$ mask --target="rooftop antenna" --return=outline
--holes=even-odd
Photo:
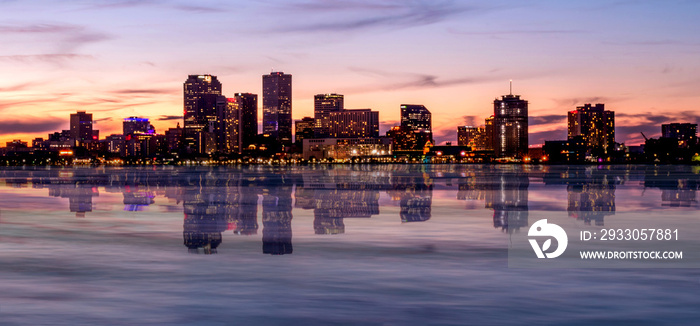
[[[510,80],[510,93],[511,97],[513,95],[512,90],[512,84],[513,80],[511,78]]]

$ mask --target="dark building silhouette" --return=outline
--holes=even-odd
[[[292,75],[281,72],[273,72],[268,75],[263,75],[263,133],[268,135],[285,146],[290,146],[292,142]]]
[[[93,140],[93,123],[92,114],[84,111],[79,111],[76,113],[70,115],[70,137],[74,144],[82,144]]]
[[[225,97],[221,97],[221,90],[222,86],[216,76],[208,75],[189,75],[183,86],[184,92],[184,147],[190,153],[202,154],[213,151],[215,142],[214,131],[217,119],[217,113],[216,109],[217,103],[220,105],[227,103]]]
[[[521,99],[519,95],[514,95],[511,93],[494,100],[494,110],[493,123],[494,141],[493,148],[497,157],[514,158],[522,158],[528,154],[528,101]]]
[[[586,147],[589,151],[598,152],[597,154],[604,154],[612,150],[615,142],[615,133],[614,112],[605,110],[604,104],[597,104],[593,106],[590,104],[585,104],[568,113],[568,138],[571,139],[578,136],[582,137]]]
[[[662,137],[677,140],[679,148],[685,148],[697,144],[697,124],[687,123],[672,123],[670,124],[662,124]]]
[[[338,112],[344,110],[344,96],[340,94],[318,94],[314,96],[314,133],[316,138],[326,138],[330,137],[330,112]]]
[[[423,148],[427,142],[433,142],[432,131],[432,119],[430,111],[422,105],[402,104],[400,107],[401,123],[400,125],[402,129],[414,133],[415,137],[415,142],[411,147],[412,150],[418,150]]]
[[[240,116],[242,148],[246,148],[255,142],[255,139],[258,133],[258,116],[257,112],[258,108],[258,97],[256,94],[246,93],[236,93],[234,98],[235,98],[241,112]]]

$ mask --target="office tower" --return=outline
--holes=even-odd
[[[234,97],[241,112],[241,138],[242,144],[241,148],[246,148],[255,142],[258,132],[258,98],[257,94],[245,93],[236,93]]]
[[[205,133],[211,122],[216,119],[216,97],[221,95],[221,85],[216,76],[208,75],[189,75],[183,86],[184,90],[184,146],[189,153],[201,154],[206,152],[207,146],[207,136]]]
[[[577,136],[582,136],[585,144],[586,148],[601,150],[605,153],[613,148],[615,140],[614,133],[614,112],[605,110],[604,104],[597,104],[593,106],[590,104],[585,104],[568,113],[568,138],[571,139]]]
[[[315,119],[310,117],[305,117],[301,120],[295,120],[295,143],[301,146],[303,139],[307,139],[314,138]]]
[[[685,123],[672,123],[670,124],[662,124],[662,137],[676,139],[680,147],[686,147],[689,145],[694,145],[697,141],[697,124]]]
[[[216,151],[223,154],[241,154],[242,136],[242,127],[241,120],[242,112],[237,97],[226,99],[226,103],[217,102],[217,117],[215,134],[216,140]]]
[[[282,72],[273,72],[268,75],[263,75],[263,133],[285,146],[291,145],[292,139],[292,75],[286,74]]]
[[[131,135],[135,133],[148,133],[155,134],[155,129],[150,123],[148,118],[129,117],[123,120],[123,136]]]
[[[519,95],[513,95],[511,89],[511,93],[494,100],[494,106],[493,127],[494,131],[493,148],[497,157],[517,158],[521,158],[527,155],[528,149],[528,101],[521,99]]]
[[[430,111],[422,105],[411,105],[403,104],[400,106],[401,114],[401,127],[406,130],[413,132],[416,137],[415,143],[411,146],[413,150],[419,150],[423,148],[428,141],[433,142],[432,131],[432,120]]]
[[[355,110],[346,110],[330,112],[329,119],[330,123],[329,130],[329,136],[332,138],[375,138],[379,136],[379,112],[368,109],[359,109]]]
[[[314,109],[315,131],[315,138],[326,138],[330,136],[330,112],[336,112],[344,110],[344,96],[339,94],[318,94],[314,96]]]
[[[70,115],[70,136],[73,144],[78,144],[93,140],[93,125],[92,114],[87,113],[84,111],[79,111],[76,113]]]

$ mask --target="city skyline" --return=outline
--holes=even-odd
[[[294,74],[293,121],[313,114],[315,94],[337,93],[345,95],[346,109],[370,108],[380,112],[380,135],[399,122],[399,104],[420,103],[433,113],[433,133],[437,143],[456,142],[457,125],[482,125],[494,98],[508,93],[507,80],[514,79],[514,92],[530,102],[530,145],[542,144],[545,139],[565,139],[567,112],[587,103],[603,103],[616,114],[616,141],[634,145],[644,142],[640,131],[651,137],[660,137],[660,123],[697,122],[697,47],[700,42],[695,24],[699,4],[686,2],[608,3],[597,1],[574,3],[457,2],[345,1],[247,2],[234,9],[219,2],[203,1],[194,6],[180,1],[23,2],[11,1],[0,4],[4,23],[0,25],[0,38],[6,46],[0,51],[0,108],[5,116],[0,122],[0,141],[28,140],[70,127],[65,116],[83,110],[93,114],[101,137],[119,133],[123,117],[149,117],[159,134],[182,121],[182,75],[212,73],[223,83],[222,94],[249,93],[261,95],[260,75],[275,70]],[[259,102],[259,122],[263,119]]]

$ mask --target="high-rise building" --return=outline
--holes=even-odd
[[[88,113],[84,111],[79,111],[76,113],[70,115],[70,133],[71,139],[74,144],[78,144],[93,140],[93,123],[92,114]]]
[[[494,100],[493,132],[494,132],[493,146],[496,157],[517,158],[521,158],[527,155],[528,151],[528,101],[521,99],[519,95],[513,95],[511,91],[511,94],[505,95]]]
[[[234,97],[241,112],[241,134],[242,148],[246,148],[250,145],[254,143],[258,133],[258,98],[257,94],[245,93],[236,93]]]
[[[375,138],[379,136],[379,112],[368,109],[359,109],[355,110],[344,110],[335,112],[331,112],[329,117],[330,125],[329,129],[331,138]]]
[[[212,122],[216,120],[216,106],[217,96],[221,96],[221,85],[216,76],[208,75],[189,75],[183,86],[184,92],[184,146],[188,152],[200,154],[205,153],[207,148],[207,137],[206,133],[209,126]]]
[[[614,121],[614,112],[605,110],[604,104],[597,104],[593,106],[590,104],[585,104],[568,113],[568,139],[578,136],[582,136],[584,141],[585,146],[589,149],[598,149],[605,153],[613,148],[615,140],[615,135],[614,130],[615,126]]]
[[[217,151],[224,154],[240,154],[242,149],[242,128],[241,119],[242,113],[238,97],[227,99],[226,103],[217,103],[217,116],[218,116],[216,128],[217,147]]]
[[[413,105],[403,104],[400,106],[401,114],[401,128],[407,130],[414,132],[416,135],[416,143],[412,145],[414,150],[422,149],[428,141],[433,142],[432,131],[432,120],[430,111],[422,105]]]
[[[697,124],[687,123],[672,123],[668,124],[662,124],[662,137],[676,139],[678,142],[680,147],[686,147],[689,145],[693,145],[697,143]]]
[[[314,138],[315,119],[310,117],[305,117],[301,120],[295,120],[295,143],[299,146],[301,146],[303,142],[303,139],[307,139]]]
[[[314,96],[314,108],[315,130],[315,136],[318,138],[323,138],[330,137],[330,112],[338,112],[344,110],[344,96],[340,94],[318,94]]]
[[[292,75],[281,72],[273,72],[268,75],[263,75],[263,133],[268,135],[280,143],[285,146],[291,145],[292,139]]]

